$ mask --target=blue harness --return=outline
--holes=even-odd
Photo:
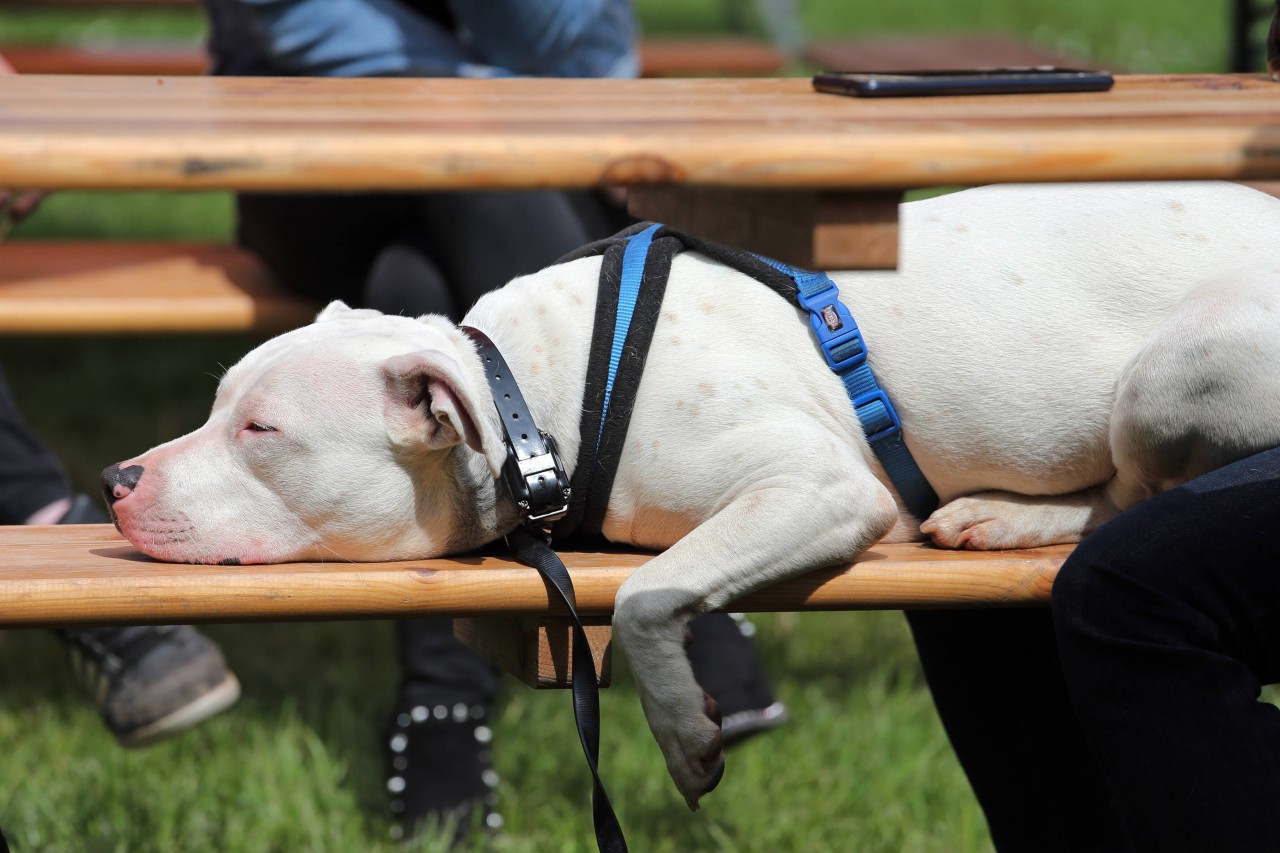
[[[938,505],[937,496],[906,447],[898,414],[868,365],[865,341],[848,309],[840,302],[838,289],[827,274],[802,270],[767,258],[720,245],[652,223],[643,223],[579,250],[561,261],[603,254],[596,319],[585,391],[578,466],[573,477],[573,495],[568,518],[557,527],[557,536],[571,533],[581,525],[593,532],[599,531],[635,395],[674,254],[693,249],[760,281],[805,311],[829,367],[840,377],[870,444],[907,508],[919,519],[927,518]]]

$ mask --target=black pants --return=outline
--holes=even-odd
[[[412,316],[436,312],[457,321],[478,298],[518,276],[533,273],[591,240],[605,238],[631,223],[625,214],[588,192],[507,191],[394,194],[241,195],[238,200],[238,233],[241,243],[256,253],[284,286],[302,295],[325,300],[339,298],[359,306]],[[494,665],[454,639],[451,619],[418,619],[399,622],[397,632],[402,671],[401,702],[406,705],[489,704],[495,696],[501,679]],[[690,658],[702,686],[720,702],[724,713],[764,708],[774,700],[753,644],[726,614],[709,614],[694,621]]]
[[[440,313],[457,322],[479,297],[518,276],[534,273],[572,250],[620,230],[629,220],[590,194],[549,191],[476,191],[399,194],[241,194],[237,203],[239,241],[260,257],[280,284],[302,296],[323,301],[341,299],[353,305],[407,316]]]
[[[56,501],[69,497],[70,489],[68,478],[61,464],[51,451],[29,430],[2,374],[0,374],[0,524],[9,525],[23,524],[31,515]]]
[[[908,615],[941,716],[987,818],[999,850],[1260,851],[1280,848],[1280,710],[1258,701],[1260,687],[1280,678],[1280,448],[1243,460],[1147,501],[1100,528],[1078,547],[1055,582],[1052,611],[915,612]]]

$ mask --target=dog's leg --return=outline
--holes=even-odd
[[[958,498],[939,508],[919,527],[939,547],[975,550],[994,550],[1036,547],[1049,544],[1075,542],[1120,511],[1109,497],[1109,484],[1094,488],[1061,496],[1030,496],[1001,491],[991,491]]]
[[[978,549],[1021,548],[1079,540],[1103,521],[1151,496],[1207,472],[1280,443],[1280,265],[1272,264],[1225,272],[1193,290],[1132,359],[1119,380],[1110,429],[1110,445],[1116,473],[1111,480],[1095,488],[1063,496],[1039,497],[988,491],[955,500],[937,510],[920,528],[940,546]]]
[[[1280,258],[1246,268],[1229,271],[1210,279],[1190,293],[1129,364],[1119,382],[1111,426],[1111,443],[1118,473],[1110,497],[1123,508],[1193,478],[1263,450],[1280,445]]]
[[[613,625],[631,666],[648,723],[663,752],[670,775],[691,809],[696,809],[700,797],[714,788],[724,770],[718,708],[696,681],[685,653],[688,619],[703,611],[721,608],[747,592],[818,567],[851,559],[886,533],[898,518],[896,504],[855,450],[827,434],[807,436],[802,429],[791,433],[788,446],[779,447],[772,431],[755,441],[735,440],[736,448],[759,448],[760,463],[751,479],[734,489],[729,500],[700,525],[629,578],[619,589]]]

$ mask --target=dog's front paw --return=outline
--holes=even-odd
[[[920,527],[921,532],[929,536],[936,546],[948,548],[978,550],[995,550],[1025,548],[1046,544],[1041,525],[1036,523],[1037,507],[1029,506],[1021,496],[999,492],[987,492],[972,496],[958,498],[936,510]]]
[[[700,708],[655,708],[652,713],[646,708],[654,734],[662,751],[670,774],[677,788],[691,810],[698,810],[700,798],[713,790],[720,782],[725,768],[720,708],[714,699],[703,691]]]

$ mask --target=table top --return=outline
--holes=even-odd
[[[272,189],[276,190],[583,187],[616,184],[675,184],[728,187],[854,189],[1036,181],[1280,178],[1280,86],[1262,75],[1120,76],[1112,92],[897,99],[857,99],[813,92],[807,79],[512,80],[99,77],[26,75],[0,79],[0,186],[60,188]]]

